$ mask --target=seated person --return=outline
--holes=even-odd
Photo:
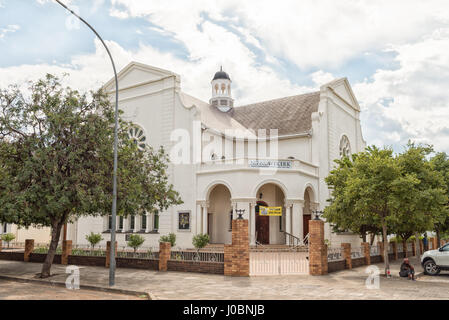
[[[400,277],[408,277],[408,279],[415,280],[414,277],[414,268],[410,263],[408,258],[405,258],[402,264],[401,263],[400,271],[399,273]]]

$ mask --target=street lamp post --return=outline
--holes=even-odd
[[[115,119],[114,142],[114,153],[113,176],[113,191],[112,214],[111,234],[110,259],[109,282],[110,287],[115,285],[115,274],[116,264],[115,253],[116,233],[115,235],[116,227],[117,196],[117,179],[118,157],[118,120],[118,97],[119,93],[118,78],[114,61],[110,51],[104,41],[95,29],[91,25],[72,10],[68,8],[65,4],[58,0],[54,0],[59,4],[71,13],[92,30],[99,39],[105,48],[108,54],[111,61],[114,73],[115,79]]]

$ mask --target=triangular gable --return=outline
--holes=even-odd
[[[358,111],[360,111],[360,107],[347,78],[341,78],[333,81],[325,85],[322,87],[331,89],[334,94]]]
[[[120,88],[126,88],[131,86],[140,84],[145,82],[152,81],[164,78],[170,76],[175,76],[178,78],[180,77],[176,74],[166,70],[143,64],[136,62],[131,62],[118,73],[118,77]],[[115,81],[113,77],[103,87],[107,92],[115,90]]]

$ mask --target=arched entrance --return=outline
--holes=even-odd
[[[309,186],[305,191],[304,195],[304,199],[303,220],[303,240],[309,233],[309,222],[312,218],[312,201],[314,200],[314,196],[313,191]]]
[[[210,237],[210,243],[216,244],[231,243],[232,239],[231,226],[232,228],[232,213],[231,194],[228,188],[224,184],[215,185],[209,195],[209,206],[207,218],[207,233]]]
[[[285,236],[283,232],[285,229],[285,195],[282,189],[277,185],[273,183],[268,183],[260,187],[257,193],[257,199],[258,199],[256,208],[256,241],[262,244],[285,244]],[[282,216],[279,217],[275,216],[260,216],[259,211],[259,206],[276,207],[283,207]]]

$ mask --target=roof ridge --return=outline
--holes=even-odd
[[[236,106],[235,108],[242,108],[256,105],[264,103],[268,103],[272,102],[279,101],[286,99],[298,97],[302,96],[315,95],[322,93],[319,91],[314,91],[316,92],[312,92],[301,94],[288,96],[286,97],[278,98],[262,101],[249,104],[240,106]]]

